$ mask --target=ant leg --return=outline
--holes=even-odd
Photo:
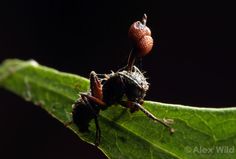
[[[103,109],[106,108],[106,104],[103,100],[103,94],[101,81],[99,79],[97,75],[93,70],[90,74],[90,83],[91,95],[85,94],[81,94],[81,96],[85,96],[90,100],[94,102],[96,104],[102,107]],[[106,76],[105,74],[104,76]]]
[[[96,74],[99,79],[101,79],[106,80],[110,78],[111,77],[107,74]]]
[[[73,124],[73,121],[70,121],[63,124],[65,125],[63,126],[67,127],[72,124]]]
[[[90,83],[91,95],[85,93],[81,93],[81,96],[85,96],[86,97],[90,100],[99,105],[105,105],[105,104],[102,100],[103,96],[102,87],[102,85],[97,75],[93,70],[90,74]]]
[[[175,130],[169,126],[172,124],[173,124],[173,120],[169,119],[163,119],[163,120],[156,117],[150,112],[143,107],[143,106],[136,102],[128,101],[121,101],[121,103],[120,104],[128,108],[132,108],[132,106],[134,106],[138,108],[146,115],[147,115],[147,117],[151,118],[151,119],[160,123],[169,129],[170,133],[174,133]]]
[[[89,106],[90,109],[94,116],[97,117],[98,115],[98,111],[97,113],[94,107],[93,107],[89,101],[89,100],[86,96],[82,95],[81,94],[81,98],[84,103],[88,106]]]
[[[174,129],[169,126],[172,124],[173,124],[173,120],[168,120],[164,119],[162,120],[156,117],[150,112],[147,110],[141,105],[139,103],[133,102],[133,104],[137,107],[145,114],[150,118],[154,120],[155,121],[156,121],[160,123],[166,127],[169,128],[170,132],[173,133],[174,131]]]
[[[139,108],[138,108],[130,101],[121,101],[118,103],[126,108],[129,108],[130,112],[133,113],[139,110]]]
[[[101,136],[101,132],[98,120],[97,116],[93,119],[95,119],[96,131],[96,137],[95,142],[95,146],[98,146],[100,144]]]
[[[91,110],[92,114],[93,112],[95,122],[96,130],[95,147],[96,145],[97,147],[100,143],[101,136],[101,132],[98,120],[98,112],[96,112],[96,111],[90,103],[87,97],[82,95],[81,97],[82,99],[86,104],[87,105],[88,105]]]
[[[106,74],[96,74],[96,75],[99,80],[101,84],[101,85],[110,78],[110,75]],[[91,71],[91,73],[92,73],[92,72]],[[113,73],[113,72],[112,71],[112,73]]]
[[[98,78],[97,74],[93,71],[90,74],[90,83],[91,95],[83,93],[81,93],[81,96],[85,96],[87,98],[91,101],[100,106],[104,108],[106,105],[104,101],[103,103],[103,98],[102,85],[99,79]]]
[[[90,84],[91,94],[94,98],[95,97],[99,99],[102,99],[103,97],[102,89],[102,85],[100,81],[97,76],[97,75],[93,70],[90,74]]]
[[[82,98],[85,97],[99,106],[103,107],[104,109],[106,107],[106,103],[104,102],[100,99],[93,96],[86,94],[82,93],[80,94]]]

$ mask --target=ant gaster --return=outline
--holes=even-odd
[[[129,31],[129,36],[132,41],[134,47],[131,52],[128,59],[128,64],[124,67],[115,72],[108,74],[96,74],[93,70],[90,74],[90,92],[86,93],[81,93],[79,99],[74,103],[73,108],[72,115],[73,121],[78,127],[80,131],[88,131],[89,122],[93,119],[95,120],[96,130],[96,136],[95,145],[98,145],[100,143],[101,131],[99,126],[98,117],[100,110],[104,110],[110,106],[114,104],[119,104],[125,107],[130,109],[130,112],[134,112],[140,110],[146,115],[150,118],[162,124],[169,129],[171,133],[175,131],[169,126],[174,122],[170,119],[160,119],[156,117],[142,106],[146,93],[149,88],[149,84],[141,71],[134,65],[135,59],[143,56],[150,52],[153,44],[153,40],[151,37],[151,31],[146,25],[147,17],[145,13],[141,21],[143,22],[138,21],[132,24]]]

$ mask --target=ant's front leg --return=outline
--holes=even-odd
[[[173,124],[173,120],[171,119],[163,119],[163,120],[156,117],[150,112],[143,107],[143,106],[136,102],[128,101],[121,101],[120,104],[125,107],[130,108],[136,107],[137,108],[140,110],[146,115],[153,120],[158,122],[160,123],[169,129],[170,133],[174,133],[174,129],[169,126],[172,124]]]

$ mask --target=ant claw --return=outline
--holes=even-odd
[[[172,119],[165,119],[164,117],[163,121],[169,129],[170,134],[173,134],[175,131],[175,129],[170,127],[173,123],[174,125],[174,120]]]
[[[73,124],[73,121],[68,122],[64,123],[64,126],[67,127],[72,124]]]
[[[166,118],[163,119],[164,123],[167,123],[165,124],[170,125],[174,124],[174,120],[172,119],[164,119]]]
[[[174,128],[170,128],[169,130],[171,135],[172,134],[176,131],[175,130]]]
[[[97,147],[99,146],[100,143],[101,142],[96,140],[94,145]]]

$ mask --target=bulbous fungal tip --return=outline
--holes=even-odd
[[[148,15],[144,14],[141,21],[137,21],[132,24],[129,29],[128,35],[135,48],[137,51],[137,56],[142,57],[140,56],[144,56],[150,52],[153,46],[153,40],[151,36],[151,31],[146,25],[147,20],[147,16]]]
[[[150,53],[151,50],[153,46],[153,38],[150,36],[143,36],[145,37],[141,38],[137,45],[137,56],[141,57],[147,55],[149,53]]]
[[[128,32],[129,37],[133,43],[137,43],[142,37],[146,35],[151,36],[151,31],[148,27],[144,25],[139,21],[135,22],[131,25],[131,26],[129,30],[129,34]]]

